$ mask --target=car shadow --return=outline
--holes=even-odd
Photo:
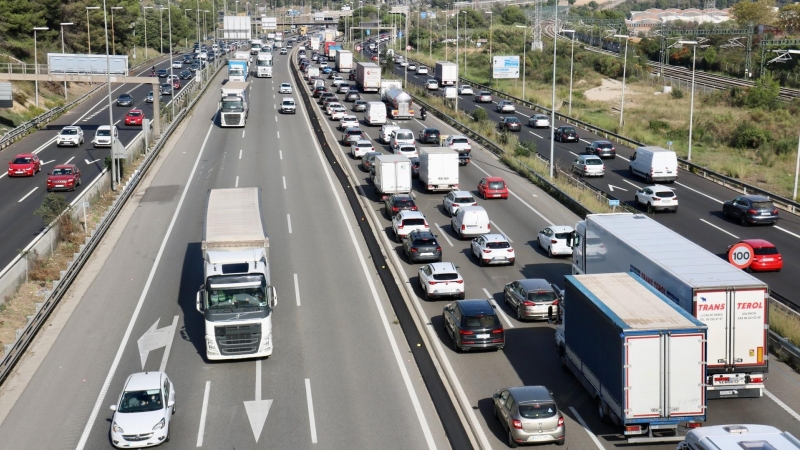
[[[507,447],[508,445],[507,431],[495,415],[494,410],[494,401],[492,397],[478,399],[477,406],[473,406],[473,409],[476,409],[480,413],[492,434],[501,442],[505,443]],[[492,396],[495,392],[491,392]]]

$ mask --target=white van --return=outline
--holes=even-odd
[[[490,233],[491,226],[488,214],[484,208],[480,206],[461,206],[454,217],[451,218],[451,226],[454,232],[462,239],[471,238]]]
[[[394,151],[402,145],[408,145],[415,146],[415,139],[413,131],[409,129],[397,129],[392,132],[389,144],[392,150]]]
[[[296,112],[296,107],[294,99],[290,97],[283,97],[281,105],[280,112],[284,114],[290,114],[288,113],[295,114]]]
[[[655,146],[637,147],[634,154],[630,159],[630,163],[629,168],[631,175],[636,175],[645,178],[649,183],[662,182],[674,182],[678,176],[678,168],[676,152]]]
[[[729,425],[707,426],[693,429],[687,433],[685,441],[678,444],[677,450],[697,450],[712,449],[729,450],[754,449],[800,449],[800,440],[787,432],[783,432],[772,426],[747,424],[745,425]]]
[[[367,107],[365,113],[365,122],[369,125],[382,125],[386,123],[387,119],[387,113],[386,106],[383,102],[379,102],[368,102]]]
[[[111,135],[110,131],[111,127],[108,125],[102,125],[97,128],[94,138],[92,142],[95,148],[100,147],[111,147],[112,144],[111,139]],[[113,128],[114,138],[115,140],[118,139],[118,129],[115,125]]]

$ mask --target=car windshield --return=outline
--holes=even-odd
[[[397,133],[396,135],[396,139],[398,140],[402,139],[403,140],[413,140],[413,134],[409,132],[403,132],[401,133]]]
[[[611,143],[605,142],[607,143],[600,143],[596,144],[596,147],[605,149],[606,148],[613,148],[613,146]]]
[[[128,391],[124,392],[118,408],[118,412],[125,413],[133,413],[155,411],[163,409],[162,395],[158,388],[153,390],[135,391]]]
[[[13,160],[13,164],[28,164],[32,163],[32,158],[28,157],[18,157],[20,158],[16,158]]]
[[[761,247],[759,248],[754,248],[754,254],[757,255],[778,255],[779,253],[776,247]]]
[[[519,119],[515,117],[509,117],[511,118],[506,118],[506,121],[510,123],[518,123],[519,121]]]
[[[454,144],[468,144],[468,140],[465,138],[454,138],[450,141]]]
[[[129,95],[125,94],[126,95],[122,95],[118,98],[121,100],[128,100],[132,98]]]
[[[537,115],[533,117],[537,120],[548,120],[548,117],[543,115]]]
[[[564,127],[563,129],[562,127],[562,132],[565,133],[575,133],[575,129],[570,127]]]
[[[479,94],[482,96],[490,96],[492,95],[488,92],[487,92],[484,91]]]
[[[552,417],[556,414],[557,409],[554,403],[527,403],[518,405],[518,411],[520,416],[526,419],[536,419]]]
[[[660,191],[655,193],[656,196],[662,198],[670,198],[674,196],[675,194],[671,191]]]
[[[110,130],[106,129],[100,129],[99,131],[98,129],[96,135],[99,136],[110,136]]]
[[[356,146],[362,148],[370,148],[372,147],[371,143],[357,143]]]
[[[352,136],[359,136],[362,134],[361,131],[356,129],[357,130],[349,130],[345,133]]]
[[[553,302],[557,298],[554,292],[550,291],[539,291],[535,292],[529,292],[527,295],[527,299],[531,301],[538,302]]]
[[[456,203],[471,203],[475,202],[474,197],[468,196],[470,197],[457,197],[455,200]]]
[[[128,116],[134,117],[137,117],[142,115],[142,113],[138,111],[134,112],[130,112],[129,111]]]
[[[753,202],[751,206],[755,209],[769,209],[771,210],[775,209],[774,205],[770,202]]]
[[[507,242],[489,242],[486,244],[486,248],[493,249],[503,249],[510,248],[510,244]]]
[[[592,158],[589,158],[585,159],[585,164],[588,165],[602,165],[603,163],[601,160]]]
[[[244,112],[243,102],[239,99],[235,99],[227,100],[227,99],[222,101],[222,112]]]
[[[500,324],[497,317],[493,315],[488,315],[484,316],[464,316],[464,326],[467,328],[491,328]]]
[[[398,149],[402,152],[412,152],[410,153],[416,152],[416,148],[412,146],[402,146]]]
[[[403,222],[403,226],[421,226],[425,225],[425,221],[424,218],[414,218],[410,219],[404,219]]]
[[[51,174],[54,175],[71,175],[72,173],[72,169],[66,168],[57,168],[59,169],[54,169]]]
[[[63,129],[61,132],[62,135],[75,135],[77,134],[77,130],[75,129]]]
[[[488,185],[489,189],[503,189],[505,186],[504,182],[500,181],[496,181],[498,182],[490,182]]]
[[[413,241],[414,245],[425,245],[434,246],[438,245],[436,240],[434,238],[428,237],[419,237],[421,238],[417,238]]]

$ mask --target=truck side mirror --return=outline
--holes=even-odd
[[[204,311],[204,291],[202,285],[201,288],[197,291],[196,298],[196,308],[198,312],[203,313]]]
[[[269,288],[270,292],[270,307],[274,308],[277,304],[277,295],[274,286],[270,286]]]

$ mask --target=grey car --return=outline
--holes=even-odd
[[[383,153],[377,152],[367,152],[362,158],[360,164],[360,168],[366,172],[370,172],[374,161],[375,157],[379,156]]]
[[[552,305],[560,298],[560,294],[553,285],[542,279],[522,279],[506,284],[504,290],[504,302],[515,312],[517,319],[521,321],[525,319],[547,319],[548,315],[548,308]]]
[[[441,262],[442,258],[442,248],[438,243],[434,234],[427,230],[414,230],[403,239],[403,252],[411,263],[426,261],[432,261]]]
[[[551,392],[544,386],[522,386],[498,390],[493,396],[494,414],[508,433],[508,443],[510,447],[514,448],[521,444],[555,444],[560,446],[565,444],[565,425],[563,416],[556,403]]]
[[[572,163],[572,172],[582,177],[589,177],[593,176],[602,177],[604,176],[605,167],[603,161],[599,156],[589,155],[581,155]]]
[[[130,94],[126,93],[122,94],[117,98],[116,103],[119,106],[133,106],[134,102],[133,98]]]
[[[363,100],[356,100],[353,105],[352,110],[355,112],[365,112],[367,107],[367,101]]]
[[[602,158],[607,157],[615,160],[616,150],[614,146],[611,142],[604,140],[597,140],[599,141],[594,141],[586,147],[586,153],[592,155],[598,156]]]

